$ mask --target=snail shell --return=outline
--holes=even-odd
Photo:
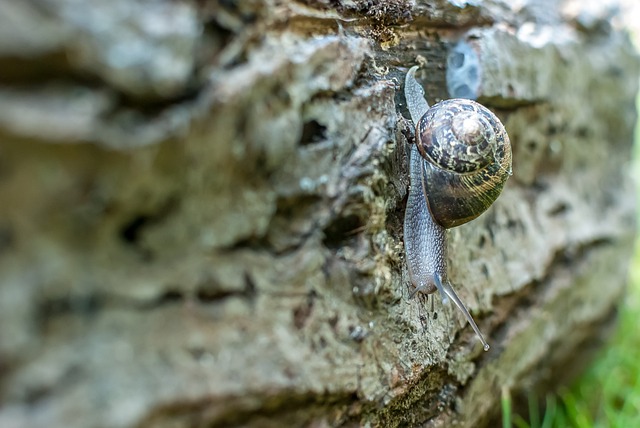
[[[410,279],[418,292],[429,294],[439,290],[445,302],[450,298],[464,315],[482,342],[486,352],[489,347],[474,320],[448,280],[446,229],[463,224],[477,217],[489,207],[500,194],[507,178],[511,175],[511,148],[507,133],[497,117],[483,106],[471,100],[457,99],[443,101],[430,108],[424,98],[424,91],[415,79],[414,74],[418,67],[412,67],[407,74],[405,82],[405,96],[412,120],[416,124],[416,145],[412,146],[410,157],[410,174],[411,184],[405,213],[404,232],[405,249]]]
[[[416,132],[416,143],[419,153],[424,159],[424,172],[427,188],[425,194],[431,214],[436,222],[446,228],[451,228],[471,221],[487,210],[500,194],[507,179],[511,174],[511,150],[508,136],[501,122],[490,110],[475,101],[464,99],[451,99],[435,104],[418,121]]]

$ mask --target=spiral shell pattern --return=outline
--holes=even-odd
[[[511,162],[512,158],[510,142],[504,127],[498,118],[488,109],[475,101],[464,99],[451,99],[436,104],[430,108],[417,124],[417,148],[423,158],[423,189],[433,218],[445,228],[455,227],[476,218],[488,208],[500,194],[506,180],[511,174]]]

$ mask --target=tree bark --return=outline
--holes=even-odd
[[[489,1],[294,1],[236,2],[8,0],[0,4],[0,427],[292,426],[482,426],[498,413],[500,392],[544,390],[575,373],[608,332],[623,294],[633,241],[635,209],[629,173],[639,63],[612,3]],[[402,224],[408,184],[407,149],[413,131],[407,122],[401,83],[407,69],[417,63],[430,103],[457,95],[476,97],[503,120],[513,145],[513,175],[496,204],[478,219],[449,232],[449,274],[492,346],[486,354],[457,310],[435,298],[411,298],[403,250]]]

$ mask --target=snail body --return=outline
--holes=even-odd
[[[500,194],[507,179],[511,174],[511,149],[508,135],[498,118],[490,111],[475,101],[464,99],[454,99],[441,102],[430,108],[424,97],[424,91],[415,78],[417,66],[410,69],[405,80],[405,97],[416,131],[416,144],[412,146],[410,154],[410,188],[405,215],[404,228],[405,249],[410,279],[417,292],[431,294],[437,290],[442,294],[444,302],[451,299],[462,312],[480,339],[486,352],[489,347],[472,317],[451,286],[447,274],[447,252],[446,229],[469,222],[484,212]]]

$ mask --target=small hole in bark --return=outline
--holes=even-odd
[[[506,225],[508,229],[514,230],[520,226],[521,222],[515,218],[509,218]]]
[[[461,41],[452,48],[448,56],[447,63],[448,67],[446,72],[447,86],[449,92],[452,97],[473,99],[477,98],[477,92],[479,84],[480,67],[478,58],[476,53],[470,45]]]
[[[199,361],[203,359],[207,353],[206,349],[201,347],[196,347],[192,348],[189,348],[188,351],[190,353],[194,360]]]
[[[326,340],[322,335],[319,339],[319,344],[321,348],[326,348],[327,344],[327,342]]]
[[[132,219],[129,223],[125,224],[121,229],[120,234],[121,238],[126,242],[130,244],[136,244],[140,237],[141,232],[145,225],[149,223],[151,217],[144,215],[138,215]]]
[[[244,278],[244,284],[245,286],[244,291],[244,295],[248,297],[254,297],[257,293],[257,288],[255,283],[253,279],[249,273],[245,271]]]
[[[329,324],[333,330],[334,329],[335,329],[339,319],[337,315],[335,315],[329,319]]]
[[[172,304],[180,302],[184,299],[182,292],[176,290],[167,290],[161,295],[157,299],[150,307],[154,307]]]
[[[565,203],[564,202],[560,202],[549,210],[549,215],[553,216],[557,216],[561,215],[565,213],[569,210],[569,206]]]
[[[465,98],[470,99],[474,97],[475,95],[474,93],[469,86],[465,84],[457,85],[454,89],[454,96],[458,98]]]
[[[464,54],[459,52],[454,52],[449,58],[449,67],[454,68],[460,68],[464,65],[465,58]]]
[[[172,197],[168,197],[164,204],[158,207],[150,213],[139,213],[130,218],[130,220],[122,225],[119,230],[119,237],[125,243],[135,247],[140,253],[145,261],[150,261],[153,257],[152,251],[141,245],[141,241],[146,228],[156,225],[165,219],[174,211],[177,206],[177,199]]]
[[[209,303],[217,301],[228,297],[234,293],[227,290],[223,290],[214,288],[199,288],[196,293],[196,298],[199,302],[204,303]]]
[[[546,191],[549,187],[549,185],[541,180],[536,178],[532,183],[532,187],[535,191],[542,192]]]
[[[249,274],[245,272],[244,279],[244,287],[242,290],[232,289],[226,289],[213,278],[208,279],[201,284],[197,289],[195,296],[200,303],[210,303],[222,300],[232,296],[237,296],[247,298],[251,298],[255,296],[256,292],[256,286]]]
[[[621,77],[624,73],[624,69],[622,67],[615,65],[611,65],[607,70],[607,74],[615,78]]]
[[[489,272],[488,268],[486,264],[483,264],[481,269],[484,276],[488,279],[489,277]]]
[[[587,137],[589,134],[589,129],[585,127],[579,127],[576,133],[578,137],[583,138]]]
[[[311,120],[311,121],[304,123],[302,135],[300,139],[300,146],[308,145],[320,142],[326,140],[326,133],[327,127],[315,120]]]
[[[204,31],[211,39],[209,44],[214,54],[217,54],[225,48],[233,39],[233,32],[226,28],[222,26],[212,19],[204,22]]]
[[[324,229],[325,237],[323,241],[326,247],[333,249],[337,249],[343,246],[359,232],[363,226],[361,219],[355,215],[349,215],[345,217],[338,217]]]
[[[89,294],[85,295],[79,295],[67,296],[56,298],[52,298],[42,302],[40,305],[38,313],[43,323],[54,318],[71,314],[82,316],[89,316],[96,313],[103,305],[103,301],[95,294]]]

